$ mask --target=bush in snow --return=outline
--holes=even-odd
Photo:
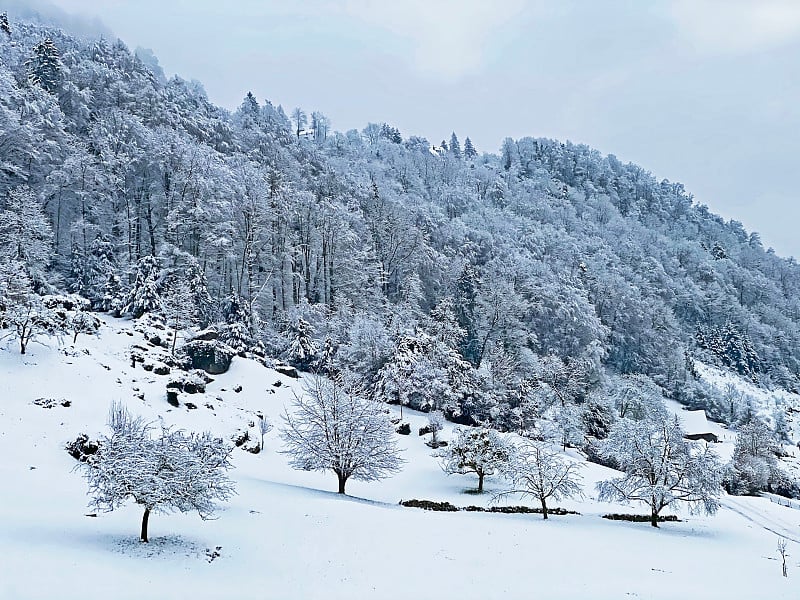
[[[721,491],[721,466],[717,456],[708,446],[686,441],[677,417],[660,415],[639,421],[620,419],[613,428],[608,438],[601,446],[601,454],[617,462],[625,476],[597,483],[600,501],[638,501],[647,504],[651,511],[651,525],[658,528],[658,516],[663,509],[677,502],[685,502],[693,512],[701,511],[712,515],[719,506],[717,499]]]
[[[215,509],[214,500],[226,500],[235,493],[233,482],[225,474],[231,466],[229,458],[231,449],[226,443],[207,432],[202,434],[189,434],[161,425],[159,432],[139,417],[133,416],[120,404],[112,404],[108,424],[113,434],[100,438],[97,452],[84,463],[93,508],[111,512],[131,499],[144,508],[140,538],[144,542],[148,542],[148,523],[151,512],[196,511],[204,519],[210,517]]]
[[[292,411],[284,414],[284,425],[281,434],[287,446],[283,452],[290,455],[290,465],[296,469],[309,470],[332,470],[337,476],[339,493],[344,495],[346,482],[351,478],[363,481],[375,481],[389,476],[399,470],[403,462],[396,444],[393,426],[381,404],[362,398],[358,390],[346,389],[341,379],[333,380],[320,376],[312,376],[301,395],[295,395]]]
[[[65,450],[74,458],[82,462],[86,462],[90,456],[95,455],[99,448],[98,443],[90,439],[87,434],[80,434],[76,439],[65,445]]]
[[[513,449],[497,431],[489,428],[473,428],[469,429],[455,429],[456,439],[451,441],[447,449],[437,454],[442,460],[441,464],[444,471],[449,474],[462,474],[475,473],[478,477],[478,485],[477,492],[482,494],[484,485],[484,477],[493,475],[505,468],[512,457]]]

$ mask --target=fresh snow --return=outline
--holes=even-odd
[[[23,357],[9,341],[0,356],[0,481],[4,482],[0,498],[0,598],[8,600],[94,597],[106,593],[115,598],[326,598],[434,599],[609,598],[798,599],[800,587],[800,511],[762,498],[725,497],[719,514],[709,517],[680,514],[684,522],[663,524],[658,531],[646,523],[612,522],[599,517],[608,512],[647,512],[644,508],[595,502],[594,483],[617,473],[587,462],[582,470],[585,498],[561,502],[560,506],[583,513],[544,520],[539,516],[474,513],[436,513],[398,506],[399,500],[415,498],[485,506],[504,485],[498,478],[486,478],[487,495],[468,494],[478,482],[475,476],[446,475],[417,432],[427,421],[427,415],[403,410],[412,435],[397,437],[407,464],[398,475],[377,483],[348,482],[348,497],[337,496],[334,474],[293,471],[281,453],[280,416],[301,388],[298,382],[249,360],[235,358],[231,370],[208,385],[206,394],[182,395],[198,409],[171,408],[164,399],[167,378],[130,367],[130,345],[147,346],[130,321],[105,318],[99,339],[80,336],[76,344],[32,345]],[[113,512],[89,516],[86,483],[63,445],[85,431],[91,438],[103,432],[111,400],[124,401],[133,413],[195,431],[211,430],[228,438],[262,413],[276,426],[265,438],[266,450],[257,456],[237,448],[233,457],[238,494],[220,509],[215,520],[203,521],[195,514],[153,514],[150,520],[151,544],[138,543],[141,508],[132,504]],[[777,551],[779,535],[789,540],[789,578],[782,578]],[[69,399],[71,406],[44,408],[31,403],[40,398]],[[452,439],[452,427],[448,424],[440,437]],[[569,450],[568,459],[582,461],[580,454]],[[717,446],[733,445],[730,437]]]

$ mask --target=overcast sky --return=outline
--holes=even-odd
[[[455,131],[462,141],[468,135],[480,151],[497,151],[504,137],[543,136],[587,144],[647,168],[658,177],[683,182],[696,200],[760,233],[766,246],[772,246],[782,255],[800,256],[800,195],[796,181],[800,167],[800,0],[301,0],[53,0],[64,11],[99,18],[131,47],[152,48],[167,73],[202,81],[212,101],[234,109],[248,90],[289,110],[297,106],[326,113],[336,129],[362,128],[369,121],[391,123],[406,135],[417,134],[437,142]]]

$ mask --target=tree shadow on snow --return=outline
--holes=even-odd
[[[347,494],[340,494],[336,492],[317,488],[294,484],[251,478],[250,481],[255,484],[276,488],[287,491],[301,491],[304,495],[317,497],[366,505],[388,508],[398,508],[398,504],[369,499]]]

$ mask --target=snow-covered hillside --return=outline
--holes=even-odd
[[[259,412],[279,427],[281,414],[301,388],[299,382],[251,360],[235,358],[230,371],[209,384],[205,394],[183,395],[179,409],[166,403],[165,387],[169,377],[130,367],[131,345],[148,346],[129,321],[106,318],[99,338],[79,337],[75,345],[31,346],[27,355],[18,355],[10,343],[0,354],[0,551],[0,598],[83,598],[107,593],[116,598],[218,598],[248,596],[263,598],[439,598],[479,599],[496,598],[797,598],[800,588],[800,511],[759,498],[723,498],[723,509],[714,517],[679,515],[684,520],[654,529],[646,523],[615,522],[599,518],[604,513],[642,510],[594,501],[594,483],[615,473],[588,462],[582,469],[585,498],[559,503],[562,507],[582,513],[543,520],[538,516],[464,512],[438,513],[399,506],[399,500],[415,498],[450,502],[459,506],[488,504],[492,494],[470,494],[476,483],[470,476],[446,475],[417,432],[428,417],[405,410],[412,434],[398,437],[407,462],[398,476],[376,483],[349,482],[347,497],[337,494],[334,474],[293,471],[281,449],[278,427],[266,436],[265,450],[257,455],[238,449],[233,457],[238,495],[222,507],[215,520],[203,522],[194,514],[154,515],[150,522],[151,544],[140,544],[137,536],[141,510],[135,505],[93,517],[87,506],[86,483],[63,446],[82,432],[94,437],[103,432],[110,402],[119,399],[137,414],[194,431],[210,430],[227,438],[248,427]],[[777,551],[778,536],[789,539],[789,578],[782,578]],[[500,480],[488,478],[488,492],[503,489]],[[39,398],[55,399],[50,409],[33,402]]]

